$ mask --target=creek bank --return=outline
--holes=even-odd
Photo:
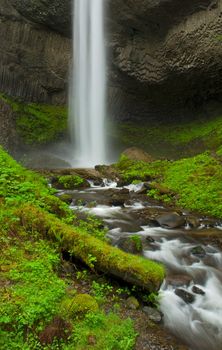
[[[146,257],[163,262],[167,268],[167,276],[161,288],[160,308],[164,315],[163,319],[165,324],[180,338],[187,342],[192,349],[208,349],[211,342],[212,349],[217,349],[220,342],[219,336],[212,341],[212,330],[216,325],[216,317],[210,321],[207,316],[208,312],[214,312],[215,305],[210,306],[212,302],[211,293],[220,293],[220,284],[222,277],[220,270],[222,253],[215,241],[204,238],[199,240],[200,235],[208,237],[208,233],[213,230],[217,236],[221,236],[221,220],[208,217],[195,215],[191,212],[175,209],[172,204],[169,206],[165,203],[152,199],[141,191],[143,184],[138,180],[132,184],[120,187],[118,183],[106,180],[106,183],[95,185],[92,181],[90,188],[72,192],[73,200],[71,208],[78,212],[80,216],[89,214],[101,218],[108,230],[107,236],[113,244],[124,250],[129,250],[135,254],[141,253]],[[199,331],[192,333],[192,320],[200,325]],[[115,194],[115,198],[120,198],[119,205],[113,205],[110,200]],[[212,321],[212,326],[206,331],[205,323]],[[181,320],[177,320],[177,314],[181,314]],[[188,336],[188,328],[193,337]],[[217,327],[221,329],[220,322]],[[182,336],[185,331],[186,337]],[[206,345],[202,342],[203,337]],[[126,198],[123,200],[123,193]],[[173,311],[171,316],[171,307]]]
[[[100,275],[96,271],[96,265],[106,260],[106,253],[110,254],[110,265],[122,266],[119,257],[123,258],[125,267],[128,259],[129,264],[126,275],[134,277],[132,282],[137,278],[149,288],[152,284],[151,280],[154,278],[157,290],[164,276],[164,270],[161,265],[123,252],[107,244],[104,235],[104,230],[100,227],[101,223],[96,220],[80,221],[67,205],[54,195],[55,191],[47,186],[47,181],[36,173],[25,169],[15,161],[0,148],[0,204],[1,214],[0,219],[1,225],[0,246],[2,250],[0,276],[0,305],[2,312],[0,319],[1,329],[0,346],[3,350],[21,348],[31,349],[35,347],[41,348],[43,343],[51,345],[52,340],[68,349],[83,349],[90,345],[92,349],[114,347],[119,350],[130,350],[135,348],[136,335],[132,320],[125,320],[132,311],[135,320],[140,310],[125,310],[122,314],[117,311],[119,303],[124,304],[131,293],[126,295],[126,285],[117,284],[116,289],[99,278]],[[81,318],[73,317],[60,310],[71,300],[76,302],[81,297],[73,299],[76,294],[89,294],[94,297],[99,305],[99,311],[92,310]],[[68,242],[69,238],[73,241],[72,256],[79,256],[74,253],[79,240],[79,251],[81,255],[85,252],[83,260],[87,266],[82,269],[79,262],[69,264],[64,258],[61,262],[62,252],[70,250]],[[88,252],[86,246],[90,242],[97,245],[98,251],[98,256],[93,256],[92,245]],[[109,306],[100,305],[99,300],[105,299],[108,292],[112,301]],[[141,322],[137,319],[135,323],[138,330],[142,327],[142,321],[148,319],[141,313]],[[87,290],[86,275],[93,275],[90,290]],[[63,327],[66,327],[67,333],[71,332],[71,337],[67,340]],[[143,336],[148,340],[145,335],[149,324],[145,323]],[[163,330],[162,342],[164,343],[167,333]],[[86,336],[90,331],[93,335],[90,341]],[[123,302],[119,301],[119,294],[123,294]],[[66,232],[69,237],[65,237],[66,243],[62,240]],[[77,278],[81,283],[74,282]],[[151,342],[150,349],[155,342]],[[161,350],[161,346],[155,348]],[[106,272],[109,272],[106,265]]]

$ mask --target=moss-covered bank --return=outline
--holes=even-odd
[[[98,305],[94,299],[98,300],[105,287],[97,283],[97,288],[94,283],[89,291],[90,295],[83,298],[78,295],[78,287],[73,281],[69,272],[65,274],[62,272],[64,268],[61,263],[61,250],[69,251],[74,257],[82,260],[92,272],[96,269],[115,274],[117,270],[123,279],[135,282],[147,288],[156,289],[162,281],[164,274],[164,270],[161,265],[144,259],[126,254],[108,245],[93,219],[86,222],[80,222],[70,210],[67,205],[53,195],[54,191],[47,186],[46,180],[39,175],[25,169],[18,164],[0,148],[0,247],[1,251],[0,286],[0,348],[4,350],[27,349],[79,349],[102,349],[131,350],[135,344],[136,334],[131,320],[123,320],[114,312],[105,313],[102,305]],[[77,270],[74,275],[81,279],[86,274]],[[90,301],[86,310],[81,301],[85,298]],[[66,306],[76,304],[72,313]],[[118,294],[111,296],[118,301]]]
[[[11,107],[15,115],[16,123],[16,127],[18,134],[23,142],[28,145],[38,145],[48,143],[52,141],[58,140],[64,134],[67,129],[67,125],[68,113],[66,106],[52,105],[32,103],[25,103],[7,96],[3,94],[0,94],[0,98]]]
[[[141,147],[156,157],[162,157],[176,159],[181,158],[181,156],[193,156],[206,150],[206,149],[217,150],[222,144],[222,115],[213,113],[215,114],[210,117],[205,115],[197,116],[197,118],[192,120],[174,121],[151,123],[141,122],[135,123],[131,122],[119,123],[117,125],[110,123],[109,130],[109,134],[113,144],[118,144],[120,148],[124,149],[131,146]]]
[[[182,208],[186,208],[204,214],[222,218],[222,165],[220,156],[209,151],[193,157],[185,158],[175,161],[160,160],[148,163],[142,162],[135,162],[128,159],[123,155],[115,167],[119,170],[121,175],[125,181],[130,182],[134,180],[150,180],[150,189],[148,192],[148,196],[164,201],[166,203],[171,203]]]

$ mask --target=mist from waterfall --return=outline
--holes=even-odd
[[[73,43],[73,64],[71,78],[69,116],[69,125],[71,144],[73,151],[73,156],[71,162],[71,166],[81,166],[88,167],[105,163],[105,137],[104,133],[105,125],[105,117],[106,111],[105,107],[106,93],[106,65],[105,50],[104,27],[104,0],[74,0]]]

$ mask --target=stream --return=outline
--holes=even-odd
[[[101,218],[108,229],[107,235],[110,239],[112,244],[118,246],[121,239],[132,235],[137,235],[141,237],[143,245],[142,254],[146,257],[158,261],[163,262],[167,270],[167,275],[160,289],[160,309],[163,314],[164,325],[173,333],[193,350],[221,350],[222,346],[222,252],[214,241],[214,237],[220,237],[222,227],[220,223],[206,218],[198,218],[193,225],[187,219],[181,227],[172,229],[162,227],[155,221],[155,216],[167,214],[170,209],[150,200],[141,191],[143,184],[118,187],[115,182],[104,180],[102,184],[90,182],[90,188],[65,192],[71,194],[73,199],[71,208],[80,212],[80,214],[89,213]],[[182,218],[186,218],[188,214],[183,212]]]

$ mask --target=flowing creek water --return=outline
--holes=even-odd
[[[71,205],[72,209],[77,210],[81,213],[90,213],[102,219],[108,230],[107,234],[113,245],[117,245],[121,238],[136,234],[141,237],[143,244],[143,255],[148,258],[163,262],[167,269],[167,275],[160,291],[160,308],[162,312],[165,326],[188,345],[193,350],[222,350],[222,252],[214,241],[214,237],[220,237],[222,227],[220,223],[206,219],[200,220],[196,228],[192,228],[188,223],[177,229],[167,229],[156,225],[155,220],[147,219],[145,213],[159,214],[161,215],[170,210],[156,203],[150,202],[145,195],[139,194],[143,184],[118,187],[116,183],[104,180],[102,185],[91,182],[89,189],[70,191],[65,191],[72,194],[73,201]]]

